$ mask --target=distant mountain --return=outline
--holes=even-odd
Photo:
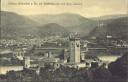
[[[118,15],[114,14],[116,15],[108,15],[97,17],[93,17],[89,19],[96,20],[103,20],[114,19],[122,17],[127,17],[128,15],[126,14],[116,14]]]
[[[121,18],[112,19],[104,20],[99,22],[100,26],[98,26],[90,32],[89,36],[103,37],[107,35],[111,35],[111,36],[125,39],[127,38],[128,40],[128,17],[119,17]]]
[[[119,15],[105,16],[99,17],[105,20],[95,20],[92,18],[90,18],[90,19],[77,14],[69,13],[60,14],[52,15],[37,15],[25,16],[21,15],[11,12],[2,11],[0,12],[1,16],[1,26],[0,24],[2,31],[2,37],[6,37],[10,38],[14,37],[14,38],[18,37],[22,37],[25,36],[30,35],[38,37],[38,36],[40,37],[56,35],[62,36],[66,36],[70,33],[68,32],[77,32],[79,33],[81,37],[89,35],[90,36],[94,36],[101,37],[107,34],[113,35],[114,36],[118,36],[123,37],[121,36],[127,37],[128,35],[128,28],[127,30],[128,24],[127,25],[128,18],[124,15]],[[97,26],[99,25],[97,24],[102,23],[102,27]],[[97,19],[99,18],[98,16]]]
[[[1,14],[1,21],[2,33],[2,37],[20,37],[28,35],[39,36],[45,36],[53,33],[55,35],[59,34],[61,35],[66,34],[62,33],[63,34],[58,33],[59,31],[61,32],[65,32],[67,34],[70,32],[77,32],[83,36],[88,35],[88,34],[96,25],[95,26],[96,22],[96,21],[91,20],[77,14],[68,13],[52,15],[37,15],[29,16],[29,17],[17,14],[12,12],[2,11],[0,12]],[[48,30],[48,29],[52,29],[53,30]],[[56,29],[53,29],[54,28]]]
[[[90,20],[84,17],[77,14],[69,13],[64,13],[62,14],[48,15],[43,15],[45,14],[39,15],[33,15],[29,16],[30,18],[43,25],[46,24],[51,23],[55,23],[65,27],[71,27],[79,25],[86,22],[90,21]]]
[[[17,38],[15,37],[20,37],[25,36],[29,34],[35,35],[36,34],[35,31],[36,29],[35,28],[37,25],[37,23],[27,17],[11,12],[3,11],[2,11],[0,12],[1,16],[1,26],[0,24],[1,27],[2,37],[10,38],[11,37],[12,38],[13,37]]]
[[[81,34],[82,35],[87,35],[96,25],[96,21],[91,20],[80,15],[71,13],[65,13],[63,14],[49,15],[33,15],[29,16],[30,18],[43,25],[51,23],[55,23],[60,25],[63,26],[63,27],[71,32],[77,32]]]
[[[76,25],[74,29],[74,27],[71,28],[71,32],[78,32],[80,35],[80,37],[86,36],[97,26],[98,22],[96,21],[89,21],[84,23],[83,23],[77,26]]]
[[[69,32],[67,31],[69,30],[67,30],[62,26],[55,23],[51,23],[47,24],[37,27],[38,29],[38,34],[40,37],[51,36],[67,36]]]

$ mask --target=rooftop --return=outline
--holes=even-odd
[[[13,59],[7,60],[0,59],[0,66],[23,66],[23,65],[21,61],[17,59]]]

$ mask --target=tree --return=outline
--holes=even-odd
[[[111,74],[108,69],[103,66],[102,66],[97,69],[93,71],[93,80],[97,82],[101,81],[104,82],[109,82],[111,78],[112,75]]]
[[[110,63],[108,67],[109,67],[109,69],[113,76],[118,77],[118,79],[127,80],[128,80],[128,52],[126,53],[122,56],[122,57],[118,59],[114,62]]]
[[[7,76],[7,80],[17,80],[18,78],[18,76],[17,76],[15,71],[10,71],[5,75]]]

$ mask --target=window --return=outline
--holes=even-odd
[[[78,48],[80,46],[77,42],[76,45]]]

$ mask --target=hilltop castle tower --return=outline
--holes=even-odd
[[[69,39],[70,41],[70,63],[75,63],[73,64],[77,63],[80,63],[80,38],[75,37],[77,36],[70,35]]]

